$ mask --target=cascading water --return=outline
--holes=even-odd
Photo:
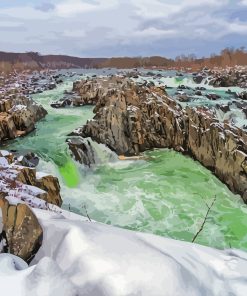
[[[66,142],[67,135],[93,117],[93,107],[86,107],[59,109],[50,108],[50,103],[59,99],[63,96],[64,90],[71,90],[72,84],[71,77],[56,89],[33,97],[46,108],[49,113],[45,119],[38,123],[36,131],[26,137],[17,139],[6,145],[5,149],[15,149],[35,152],[41,158],[38,169],[53,174],[59,178],[61,186],[61,192],[64,202],[63,207],[78,213],[85,215],[85,206],[90,217],[101,222],[131,229],[154,233],[174,238],[191,241],[194,235],[200,227],[207,210],[206,204],[210,202],[216,194],[217,198],[203,231],[198,237],[196,242],[221,248],[230,246],[247,250],[246,224],[247,220],[247,209],[239,196],[233,194],[209,171],[193,160],[178,153],[164,149],[145,152],[145,159],[139,160],[119,160],[115,154],[103,145],[90,141],[97,162],[90,168],[86,167],[73,160]],[[185,79],[169,78],[160,78],[161,83],[170,86],[175,86],[188,83],[189,87],[193,83],[190,77]],[[103,74],[95,69],[94,74]],[[226,91],[222,89],[217,91],[221,92]],[[207,86],[210,90],[214,88]]]

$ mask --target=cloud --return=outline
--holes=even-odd
[[[171,57],[183,53],[195,53],[200,56],[219,50],[226,46],[247,46],[247,9],[243,6],[247,1],[214,0],[104,0],[38,0],[25,2],[25,5],[11,5],[0,8],[1,50],[12,51],[22,51],[33,50],[45,53],[62,53],[82,56],[161,55]]]
[[[176,30],[170,30],[160,29],[152,27],[150,27],[143,30],[140,30],[133,33],[133,37],[150,37],[163,38],[165,36],[174,36],[172,35],[176,34]]]
[[[42,3],[36,6],[35,5],[35,9],[39,10],[43,12],[47,12],[53,10],[55,7],[55,5],[51,3],[47,2],[42,2]]]
[[[66,0],[56,5],[55,9],[58,16],[63,17],[72,17],[72,16],[97,10],[106,10],[116,5],[117,5],[118,1],[116,0],[106,0],[108,1],[102,0],[89,1],[77,0]]]
[[[86,35],[85,31],[76,29],[74,30],[68,30],[66,29],[63,33],[63,34],[65,37],[80,38],[85,37]]]
[[[0,20],[0,27],[5,28],[16,28],[21,26],[22,24],[21,22],[7,21],[8,20],[3,21],[5,20]]]

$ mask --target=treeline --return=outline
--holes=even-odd
[[[183,55],[179,56],[174,59],[168,59],[164,57],[157,56],[147,57],[130,57],[108,58],[81,58],[63,55],[41,55],[37,52],[17,53],[12,53],[0,52],[0,72],[7,73],[16,70],[16,71],[50,69],[75,68],[136,68],[143,67],[147,68],[154,67],[169,69],[178,69],[176,70],[184,69],[199,70],[205,67],[211,68],[218,67],[224,68],[228,66],[247,65],[247,51],[243,48],[236,49],[230,48],[223,49],[219,55],[213,54],[209,57],[198,58],[192,54],[187,56]]]
[[[237,49],[229,48],[223,49],[219,55],[213,54],[209,57],[197,58],[193,53],[187,56],[183,55],[177,57],[173,60],[158,56],[148,57],[139,57],[131,58],[127,57],[113,58],[108,59],[99,65],[99,67],[131,68],[145,67],[147,68],[152,67],[156,67],[172,69],[189,69],[199,70],[205,67],[211,68],[218,67],[224,68],[228,66],[232,67],[238,65],[247,65],[247,53],[244,47]]]
[[[238,49],[228,48],[222,50],[220,54],[211,54],[211,56],[206,58],[205,57],[201,58],[196,58],[196,56],[195,55],[191,55],[185,56],[184,55],[176,57],[174,66],[177,68],[185,68],[200,69],[204,67],[212,68],[217,67],[221,68],[232,67],[238,65],[246,66],[247,64],[247,52],[244,47]]]
[[[158,56],[154,56],[150,57],[132,57],[134,58],[127,57],[111,58],[106,60],[98,66],[100,67],[111,68],[124,68],[131,69],[129,68],[149,67],[170,67],[174,65],[174,61],[173,60]]]

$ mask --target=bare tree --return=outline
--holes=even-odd
[[[205,224],[208,218],[208,216],[212,208],[213,207],[216,200],[216,196],[215,196],[210,206],[206,203],[207,209],[208,207],[206,214],[202,223],[199,229],[195,235],[192,240],[192,243],[195,242],[195,241],[200,233],[202,232]]]

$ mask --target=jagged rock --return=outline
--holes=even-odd
[[[18,136],[18,133],[12,116],[5,112],[1,112],[3,113],[0,113],[0,141],[3,140],[8,139],[12,139]]]
[[[67,140],[69,147],[76,161],[80,162],[80,163],[84,164],[89,167],[94,164],[96,163],[96,157],[95,152],[89,140],[84,139],[80,137],[76,138],[74,138]]]
[[[247,91],[243,91],[245,92],[240,92],[242,93],[238,94],[238,98],[242,99],[243,100],[247,100]]]
[[[185,94],[180,94],[177,96],[179,101],[182,102],[188,102],[192,99],[187,95]]]
[[[193,77],[193,81],[198,84],[200,84],[203,80],[205,77],[206,76],[201,75],[197,75]]]
[[[54,204],[60,207],[62,204],[62,199],[60,193],[60,187],[58,179],[56,177],[49,175],[45,175],[37,173],[36,175],[37,177],[35,185],[39,188],[42,189],[47,192],[47,194],[44,199],[46,201],[49,203]]]
[[[46,203],[54,204],[61,207],[62,201],[60,194],[60,187],[59,182],[57,178],[46,174],[41,173],[37,173],[34,167],[20,165],[19,161],[20,157],[16,160],[16,157],[10,153],[6,151],[0,151],[0,193],[17,198],[25,202],[31,206],[35,203],[39,204],[39,207],[46,208]]]
[[[7,93],[0,96],[0,140],[11,139],[21,136],[35,129],[35,123],[42,118],[47,114],[46,110],[41,106],[36,104],[34,101],[24,96],[17,93]]]
[[[35,255],[39,249],[41,245],[43,236],[43,231],[36,217],[28,206],[24,204],[11,205],[6,199],[0,198],[0,207],[2,210],[3,223],[2,238],[6,239],[5,245],[4,252],[8,252],[21,258],[29,264]]]
[[[97,103],[94,110],[95,115],[93,120],[88,121],[85,126],[77,130],[75,134],[84,137],[90,137],[97,142],[106,144],[110,149],[114,150],[117,154],[126,156],[137,155],[141,152],[153,148],[172,148],[178,151],[188,154],[199,161],[206,167],[212,170],[233,192],[241,194],[242,197],[247,196],[247,171],[245,163],[247,163],[247,134],[242,130],[231,126],[225,123],[224,125],[216,119],[214,113],[206,108],[199,107],[197,108],[186,107],[184,110],[177,102],[166,95],[164,88],[153,86],[149,87],[137,85],[129,80],[111,77],[107,80],[101,79],[86,82],[87,88],[82,84],[81,92],[85,91],[90,92],[90,86],[95,92],[95,84],[101,89],[97,96]]]
[[[103,89],[97,84],[97,80],[95,79],[91,79],[93,80],[86,80],[74,82],[73,87],[73,93],[76,93],[76,95],[74,94],[68,98],[66,97],[63,99],[55,102],[51,104],[51,107],[56,108],[63,108],[69,106],[77,107],[85,105],[95,105],[98,100],[98,97],[102,95],[101,93]]]
[[[26,153],[28,154],[19,157],[18,159],[18,163],[23,166],[28,167],[35,167],[37,166],[39,162],[39,158],[33,153],[32,152],[30,153]]]
[[[206,97],[211,100],[216,100],[222,98],[220,96],[214,93],[208,93],[210,94],[206,94]]]
[[[211,80],[210,80],[209,84],[214,86],[217,87],[228,87],[237,86],[245,88],[247,83],[247,73],[246,68],[238,67],[234,67],[236,68],[217,69],[211,70],[210,73]]]
[[[200,90],[196,90],[195,93],[195,95],[200,96],[202,96],[202,92]]]
[[[60,100],[56,102],[51,103],[51,107],[56,108],[63,108],[68,107],[73,105],[73,102],[71,101],[75,100],[75,98],[71,99],[73,98],[66,98],[61,100]],[[79,105],[80,104],[76,105],[79,106]]]
[[[195,90],[204,91],[207,89],[204,87],[196,87]]]
[[[217,108],[224,112],[225,113],[229,112],[230,110],[230,106],[228,105],[221,105],[217,104],[216,107]]]

